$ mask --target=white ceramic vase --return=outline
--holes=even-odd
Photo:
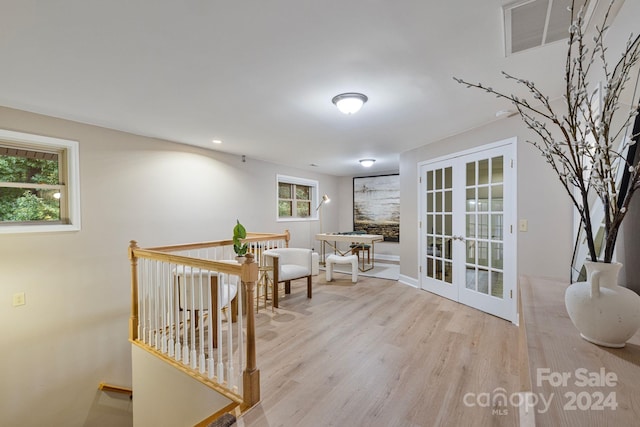
[[[633,291],[617,284],[618,276],[622,263],[587,262],[585,263],[587,278],[587,282],[577,282],[569,286],[565,293],[565,304],[570,318],[584,339],[598,345],[617,348],[624,347],[627,340],[631,338],[640,327],[640,296]]]

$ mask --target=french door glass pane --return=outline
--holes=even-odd
[[[426,204],[427,212],[425,225],[427,251],[426,268],[426,275],[431,278],[442,281],[448,284],[452,284],[453,271],[452,258],[453,204],[453,184],[452,167],[426,171]]]
[[[484,294],[488,294],[489,292],[489,271],[486,269],[478,269],[477,274],[477,286],[476,290]]]
[[[478,219],[478,233],[477,237],[481,239],[488,239],[489,237],[489,215],[487,214],[479,214],[477,215]]]
[[[476,215],[474,214],[467,214],[466,217],[466,234],[467,238],[475,238],[476,236]]]
[[[482,266],[489,267],[489,263],[488,242],[484,241],[480,241],[476,242],[478,247],[477,252],[477,264]]]
[[[502,272],[504,255],[503,251],[504,225],[503,221],[504,175],[503,156],[498,156],[493,158],[467,162],[466,167],[467,176],[466,180],[466,261],[467,265],[466,288],[499,298],[503,298]]]
[[[502,299],[504,297],[503,293],[503,273],[499,272],[492,271],[491,290],[491,295]]]
[[[467,248],[466,251],[466,262],[471,264],[475,264],[476,262],[476,242],[472,240],[467,240],[466,243]]]
[[[494,212],[499,211],[503,211],[503,184],[493,185],[491,188],[491,210]]]
[[[492,165],[491,182],[494,183],[502,183],[503,181],[503,163],[501,155],[500,157],[496,157],[492,159]]]
[[[488,158],[483,160],[478,161],[478,183],[479,185],[488,184],[489,182],[489,162]]]
[[[485,212],[489,210],[489,202],[488,204],[489,196],[489,188],[487,187],[479,187],[477,191],[478,191],[478,196],[476,204],[478,212],[479,211]]]
[[[466,191],[466,211],[469,212],[474,212],[476,209],[476,197],[475,188],[468,188]]]
[[[444,265],[444,279],[447,283],[451,284],[452,283],[453,269],[453,264],[450,262],[445,262]]]
[[[476,275],[476,270],[474,267],[467,265],[466,268],[466,272],[465,285],[467,289],[477,290],[476,289],[476,282],[477,284]]]
[[[503,270],[503,243],[491,242],[491,268]]]
[[[466,166],[466,185],[469,186],[474,186],[476,182],[475,166],[475,162],[468,162]]]
[[[503,214],[491,214],[491,238],[494,240],[503,240]]]

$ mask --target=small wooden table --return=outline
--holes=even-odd
[[[371,264],[366,268],[364,256],[362,258],[362,262],[358,269],[363,272],[373,269],[375,260],[374,251],[375,242],[381,242],[385,239],[383,235],[365,234],[350,234],[328,233],[322,233],[320,234],[316,234],[316,240],[321,242],[320,262],[324,265],[325,255],[325,244],[327,244],[335,251],[333,252],[343,256],[351,252],[351,248],[344,251],[340,250],[338,246],[338,242],[346,242],[352,244],[366,244],[371,245]]]

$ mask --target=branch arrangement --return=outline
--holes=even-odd
[[[578,212],[586,235],[589,252],[592,261],[598,261],[591,216],[590,192],[594,191],[604,206],[604,255],[602,261],[611,263],[620,225],[628,211],[630,201],[634,193],[640,186],[639,161],[628,162],[625,155],[639,136],[626,134],[638,112],[640,104],[636,103],[627,110],[622,108],[620,102],[633,73],[637,77],[638,71],[634,69],[640,59],[640,36],[630,36],[620,60],[612,70],[609,66],[605,56],[607,49],[603,44],[613,0],[609,5],[601,26],[595,28],[595,36],[587,42],[583,8],[574,14],[573,1],[570,9],[572,13],[572,23],[570,27],[564,79],[566,84],[563,96],[566,108],[561,113],[554,110],[548,97],[541,93],[533,82],[502,72],[505,78],[525,87],[529,92],[530,99],[505,94],[479,83],[470,83],[457,77],[453,79],[470,88],[478,88],[498,97],[508,99],[514,106],[527,127],[537,135],[538,139],[526,141],[539,150],[556,174]],[[629,171],[629,184],[626,192],[620,192],[618,176],[622,171],[621,167]],[[593,72],[592,67],[598,64],[602,67],[603,82],[592,83],[589,79]]]

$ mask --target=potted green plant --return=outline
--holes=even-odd
[[[566,290],[565,301],[569,315],[584,339],[602,345],[621,348],[640,326],[640,298],[635,292],[617,285],[617,276],[622,264],[612,262],[620,225],[628,212],[632,196],[640,186],[639,156],[635,155],[635,144],[639,135],[629,135],[630,126],[640,107],[634,98],[628,109],[622,107],[626,84],[637,80],[637,66],[640,61],[640,36],[630,36],[618,64],[612,68],[607,63],[604,38],[614,0],[609,4],[601,26],[596,26],[593,38],[589,39],[582,9],[574,14],[574,1],[571,6],[572,16],[564,74],[564,106],[559,107],[540,91],[534,82],[502,72],[505,78],[522,86],[528,91],[530,98],[506,94],[480,83],[470,83],[458,78],[453,79],[467,87],[478,88],[512,103],[525,124],[537,137],[528,142],[538,149],[557,176],[579,214],[587,243],[590,261],[585,262],[587,281],[575,283]],[[596,236],[601,223],[593,217],[595,203],[600,203],[604,213],[603,224],[604,234],[602,259],[599,251]],[[619,178],[624,171],[627,178],[625,187]],[[594,81],[593,73],[598,64],[601,68]],[[600,288],[609,288],[601,293]]]
[[[244,258],[248,250],[248,246],[247,243],[242,243],[242,239],[246,239],[246,230],[244,226],[237,219],[237,222],[233,229],[233,248],[236,255],[236,259],[239,262],[244,262]]]

